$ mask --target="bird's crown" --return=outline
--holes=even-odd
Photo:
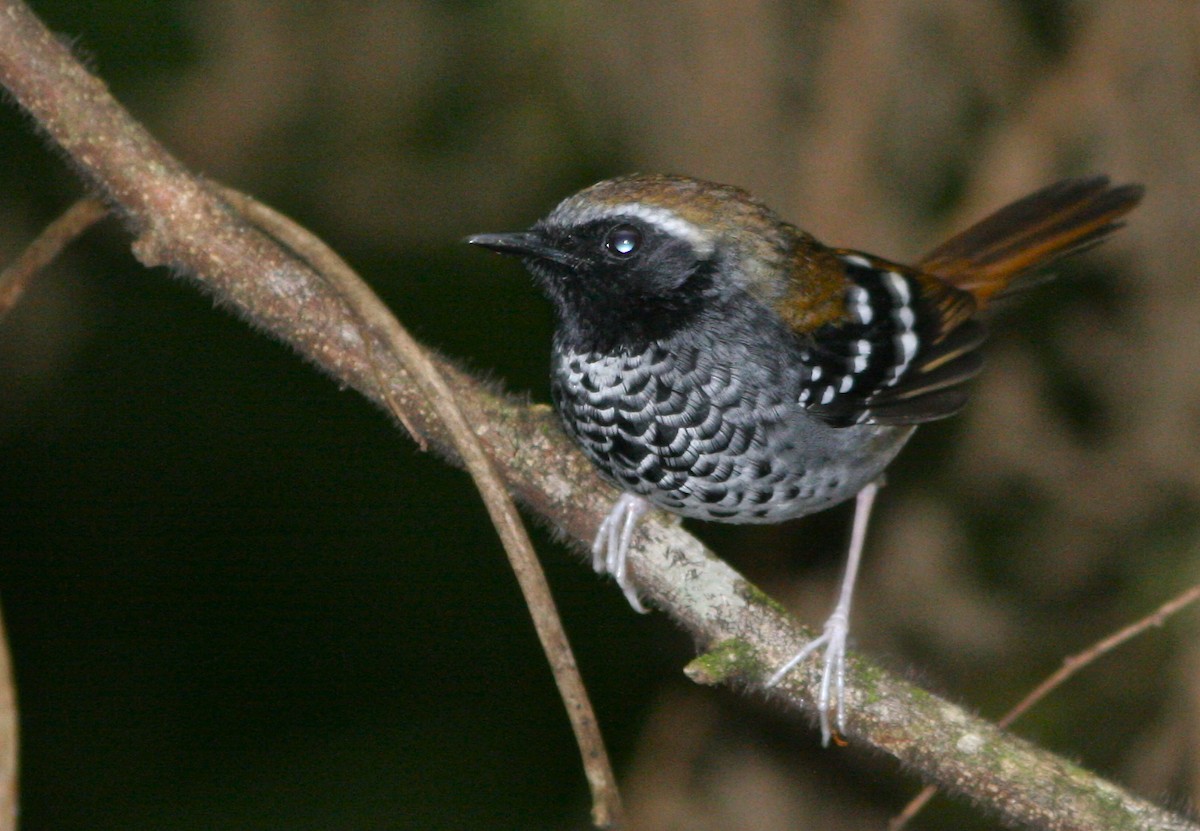
[[[729,243],[738,237],[778,249],[787,245],[786,224],[766,205],[741,188],[675,175],[635,174],[602,181],[563,200],[543,221],[548,226],[562,228],[576,227],[607,219],[627,218],[639,220],[669,235],[688,240],[700,257],[710,256],[718,245]]]

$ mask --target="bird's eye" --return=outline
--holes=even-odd
[[[642,243],[642,234],[635,226],[627,224],[623,224],[615,227],[609,231],[604,240],[604,247],[611,254],[617,257],[626,258],[637,252]]]

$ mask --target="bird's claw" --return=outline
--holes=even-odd
[[[836,612],[826,623],[822,634],[808,643],[773,674],[765,685],[771,688],[782,681],[790,671],[809,655],[822,650],[824,654],[822,677],[816,702],[818,713],[823,745],[828,746],[832,736],[845,734],[846,645],[849,632],[848,619]],[[835,713],[832,726],[830,718],[831,708]]]
[[[624,492],[618,499],[609,513],[599,526],[592,548],[594,570],[598,573],[612,575],[633,609],[641,614],[648,611],[641,603],[634,588],[628,580],[627,557],[633,534],[641,517],[651,506],[644,498]]]

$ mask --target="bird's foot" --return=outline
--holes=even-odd
[[[823,745],[827,746],[835,731],[840,735],[845,735],[846,651],[852,598],[862,555],[868,523],[880,484],[873,481],[857,494],[847,565],[833,613],[826,622],[823,633],[808,644],[781,667],[767,682],[767,687],[775,686],[801,661],[810,654],[820,650],[824,650],[824,664],[817,702]],[[830,724],[831,703],[835,711],[834,728]]]
[[[644,613],[648,611],[641,603],[633,586],[629,583],[627,575],[627,555],[633,533],[640,518],[652,507],[646,499],[629,493],[623,493],[616,502],[610,512],[600,525],[592,549],[594,570],[600,574],[611,574],[635,611]]]
[[[827,747],[833,734],[843,735],[845,731],[846,646],[849,633],[849,624],[847,616],[836,611],[827,621],[822,634],[811,641],[781,667],[766,683],[767,688],[775,686],[797,665],[809,655],[820,651],[824,652],[824,664],[819,692],[816,700],[823,745]],[[832,726],[830,715],[832,709],[834,713]]]

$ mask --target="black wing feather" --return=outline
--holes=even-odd
[[[839,427],[856,423],[913,424],[947,417],[960,409],[966,395],[957,389],[977,373],[982,363],[976,350],[986,336],[982,325],[969,319],[974,307],[972,296],[913,270],[855,252],[839,252],[850,284],[847,294],[847,319],[821,327],[811,335],[809,349],[802,355],[810,373],[801,399],[811,413]]]

